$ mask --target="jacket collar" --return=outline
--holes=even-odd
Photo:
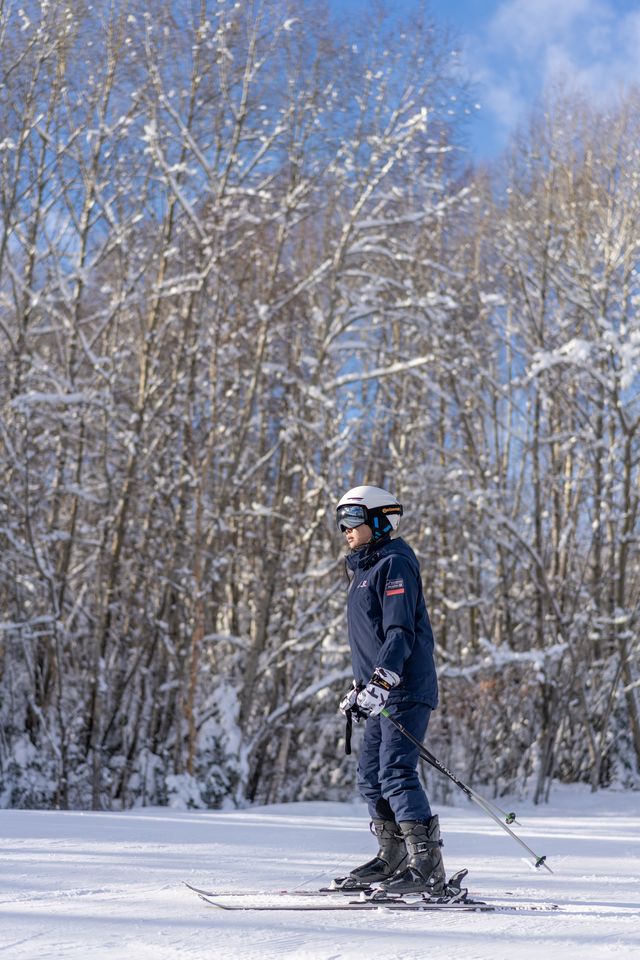
[[[350,553],[345,556],[345,564],[353,571],[360,569],[366,570],[374,566],[385,552],[385,548],[391,543],[391,536],[387,534],[375,542],[369,543],[357,550]]]

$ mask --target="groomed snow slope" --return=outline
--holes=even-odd
[[[556,790],[548,807],[516,806],[521,826],[515,829],[536,852],[547,855],[555,874],[531,870],[520,859],[520,848],[475,806],[439,809],[448,873],[467,865],[470,890],[479,897],[503,896],[509,901],[556,902],[561,911],[524,914],[394,914],[383,909],[364,913],[220,912],[205,905],[182,885],[182,879],[215,890],[314,888],[374,853],[364,807],[358,804],[303,803],[225,812],[181,812],[165,809],[145,809],[122,813],[0,811],[0,960],[237,960],[273,958],[320,960],[558,960],[640,957],[640,795],[636,793],[588,793],[585,789]]]

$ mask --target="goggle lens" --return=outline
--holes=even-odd
[[[366,522],[366,513],[364,507],[356,504],[347,504],[337,508],[337,523],[338,527],[343,533],[345,529],[352,529],[358,527]]]

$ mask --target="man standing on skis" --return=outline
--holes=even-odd
[[[417,740],[423,740],[432,710],[437,706],[438,690],[433,654],[434,641],[422,589],[419,564],[413,551],[401,538],[391,539],[404,510],[396,498],[384,489],[365,485],[353,488],[341,498],[337,508],[337,524],[351,550],[345,561],[350,577],[347,607],[348,631],[354,677],[353,686],[340,703],[340,710],[348,716],[367,718],[359,760],[357,781],[360,792],[367,803],[379,849],[375,857],[349,874],[353,886],[380,883],[385,893],[428,893],[440,897],[446,885],[438,818],[433,814],[417,773],[418,749],[379,712],[385,707]]]

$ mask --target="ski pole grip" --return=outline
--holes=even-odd
[[[345,743],[345,755],[351,755],[352,720],[351,711],[347,709],[346,716]]]

